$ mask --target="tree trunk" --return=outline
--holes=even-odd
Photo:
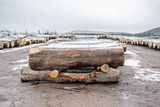
[[[98,72],[94,71],[90,73],[65,73],[61,72],[56,79],[54,76],[52,79],[52,76],[51,71],[38,71],[36,72],[28,68],[26,68],[21,70],[21,80],[22,82],[35,81],[46,81],[62,83],[65,82],[83,82],[87,83],[98,82],[103,82],[101,83],[108,82],[119,82],[120,80],[120,71],[116,70],[117,69],[110,68],[110,71],[105,73],[101,72]]]
[[[104,64],[108,64],[110,67],[114,67],[115,68],[119,66],[123,66],[124,62],[124,53],[123,48],[119,48],[97,49],[92,49],[88,50],[82,49],[52,49],[54,48],[49,49],[37,48],[32,48],[29,53],[29,64],[32,70],[52,70],[56,69],[59,70],[71,68],[88,67],[96,67],[100,66]]]

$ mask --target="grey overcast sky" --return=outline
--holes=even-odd
[[[133,33],[142,32],[146,30],[160,26],[160,0],[0,0],[0,29],[7,29],[12,30],[16,29],[18,31],[23,31],[26,29],[29,31],[46,30],[46,29],[54,31],[55,29],[60,32],[70,31],[75,30],[85,30],[108,31],[118,31],[129,32]]]

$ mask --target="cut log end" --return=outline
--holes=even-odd
[[[3,49],[4,47],[3,42],[0,42],[0,49]]]
[[[101,67],[99,67],[101,66],[97,67],[97,71],[101,71]]]
[[[103,64],[101,67],[101,71],[104,72],[109,72],[110,69],[108,64]]]
[[[54,78],[58,77],[59,73],[59,71],[57,70],[53,70],[50,74],[51,79],[52,78]]]
[[[15,45],[15,43],[12,39],[11,43],[11,47],[14,47]]]

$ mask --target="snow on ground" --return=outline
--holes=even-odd
[[[129,66],[136,67],[140,67],[140,64],[139,66],[140,61],[136,59],[129,59],[125,60],[125,61],[124,65]]]
[[[40,48],[52,48],[67,49],[72,49],[76,48],[81,49],[107,49],[105,48],[110,49],[117,48],[115,49],[120,48],[122,48],[122,45],[121,47],[118,43],[114,42],[110,41],[112,40],[101,40],[95,39],[92,39],[88,40],[80,40],[82,41],[78,40],[72,41],[67,41],[61,42],[54,44],[49,44],[48,46],[44,46]]]
[[[138,53],[138,51],[134,51],[136,52],[129,51],[127,50],[125,54],[131,56],[131,58],[126,60],[125,61],[124,65],[127,66],[129,66],[133,68],[135,73],[134,78],[136,79],[140,79],[146,81],[155,81],[159,82],[160,80],[160,70],[147,68],[142,68],[141,65],[140,57],[135,53]]]
[[[27,55],[25,59],[20,59],[16,61],[10,62],[15,65],[13,66],[12,70],[14,70],[12,71],[19,70],[25,67],[29,67],[28,59],[29,59]]]
[[[28,62],[28,58],[26,59],[21,59],[14,62],[11,63],[23,63]]]
[[[21,64],[14,66],[12,70],[15,71],[15,70],[19,70],[25,67],[29,67],[29,66],[28,62],[27,64]]]
[[[139,68],[141,69],[137,68],[136,71],[136,73],[134,77],[136,79],[140,79],[148,81],[155,81],[159,82],[160,80],[160,71],[153,69],[144,68],[146,69]]]
[[[126,50],[125,54],[130,56],[137,57],[139,56],[135,53],[139,53],[138,52],[134,52],[127,50]]]

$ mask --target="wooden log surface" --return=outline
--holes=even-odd
[[[15,41],[13,40],[11,40],[10,45],[12,48],[15,47]]]
[[[8,42],[3,42],[4,48],[10,48],[10,43]]]
[[[110,70],[109,66],[107,65],[109,64],[103,64],[101,67],[101,71],[104,72],[109,72]]]
[[[23,46],[23,40],[19,38],[16,42],[17,44],[17,46]]]
[[[110,67],[114,67],[115,68],[119,66],[123,66],[124,62],[124,52],[123,48],[99,49],[62,49],[58,49],[50,48],[52,49],[38,48],[32,48],[29,53],[29,64],[32,70],[51,70],[58,69],[58,70],[71,68],[88,67],[96,67],[100,66],[104,64],[108,64]]]
[[[61,72],[57,78],[53,77],[52,78],[51,71],[40,71],[36,72],[32,70],[29,68],[25,68],[21,70],[21,80],[22,82],[35,81],[46,81],[62,83],[65,82],[86,82],[84,83],[100,82],[104,83],[105,82],[119,82],[120,80],[120,71],[112,68],[107,72],[106,73],[93,71],[94,72],[88,73],[65,73]]]
[[[4,47],[3,42],[0,41],[0,49],[3,49]]]

